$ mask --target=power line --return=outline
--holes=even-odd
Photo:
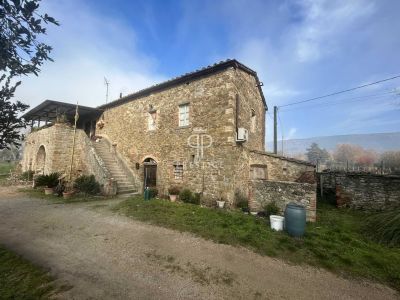
[[[328,97],[344,93],[352,91],[363,88],[374,85],[391,80],[398,78],[400,78],[400,75],[398,75],[393,77],[366,84],[352,88],[340,91],[325,95],[308,99],[283,105],[279,106],[280,107],[284,107],[298,104],[308,102],[317,100]]]
[[[387,97],[387,95],[392,94],[395,96],[397,95],[392,92],[388,93],[386,93],[379,95],[373,95],[361,97],[357,97],[351,98],[341,99],[338,101],[326,103],[322,103],[311,105],[303,106],[295,108],[279,110],[282,112],[285,112],[292,111],[300,109],[310,109],[318,107],[324,107],[339,104],[344,104],[351,103],[368,100],[370,101],[383,100],[381,99]],[[353,99],[358,99],[357,100],[350,101],[346,101]]]
[[[268,117],[270,117],[273,122],[274,119],[272,115],[271,117],[271,114],[268,110],[267,113]]]

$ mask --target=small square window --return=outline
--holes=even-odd
[[[175,164],[174,167],[174,179],[177,180],[183,180],[183,164]]]
[[[189,104],[184,104],[179,106],[179,127],[188,126],[189,126]]]

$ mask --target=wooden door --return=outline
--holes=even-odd
[[[157,175],[157,165],[151,164],[145,164],[144,167],[144,186],[147,187],[156,187],[157,179],[156,181]]]

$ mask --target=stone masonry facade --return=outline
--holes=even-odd
[[[150,88],[122,98],[99,107],[104,112],[96,120],[96,136],[105,140],[114,147],[116,153],[122,158],[134,176],[139,191],[143,191],[146,165],[150,160],[156,167],[156,187],[161,195],[167,195],[170,187],[175,186],[186,188],[201,194],[203,199],[214,201],[222,198],[230,205],[234,205],[235,193],[240,193],[247,197],[254,190],[252,181],[256,180],[304,183],[300,180],[304,173],[314,173],[314,166],[304,162],[285,158],[264,152],[265,138],[265,112],[267,108],[256,73],[236,61],[232,60],[203,69],[205,73],[194,72],[192,76],[183,75],[179,81],[173,79],[160,87]],[[26,167],[32,165],[33,157],[37,155],[38,147],[47,137],[44,131],[49,131],[49,137],[55,129],[43,129],[43,137],[40,132],[32,133],[29,140],[35,147],[29,147],[25,154]],[[54,153],[60,152],[62,157],[64,151],[68,152],[71,144],[71,137],[60,142],[60,150],[54,149]],[[248,140],[240,142],[236,141],[238,128],[245,128],[248,132]],[[80,161],[84,165],[83,151],[78,151],[77,169],[81,168]],[[59,165],[57,161],[46,166],[48,170],[53,169]],[[53,147],[49,141],[47,151]],[[182,118],[188,121],[182,126]]]

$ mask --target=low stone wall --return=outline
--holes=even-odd
[[[249,204],[251,210],[256,211],[260,210],[264,205],[271,202],[275,202],[282,212],[283,212],[287,204],[293,202],[303,205],[306,209],[307,221],[312,221],[313,223],[316,219],[316,184],[315,184],[281,181],[259,180],[251,180],[250,183]]]
[[[333,172],[326,172],[318,174],[320,188],[322,187],[324,193],[331,191],[335,193],[336,199],[336,203],[338,207],[349,207],[354,209],[373,210],[386,210],[394,208],[400,208],[400,176],[381,175],[357,173]]]
[[[271,180],[281,181],[285,181],[302,182],[301,180],[304,173],[310,173],[314,175],[315,171],[315,167],[313,164],[303,161],[269,153],[260,151],[251,150],[249,154],[250,165],[264,165],[266,168],[266,179]],[[315,183],[315,180],[312,181]]]

